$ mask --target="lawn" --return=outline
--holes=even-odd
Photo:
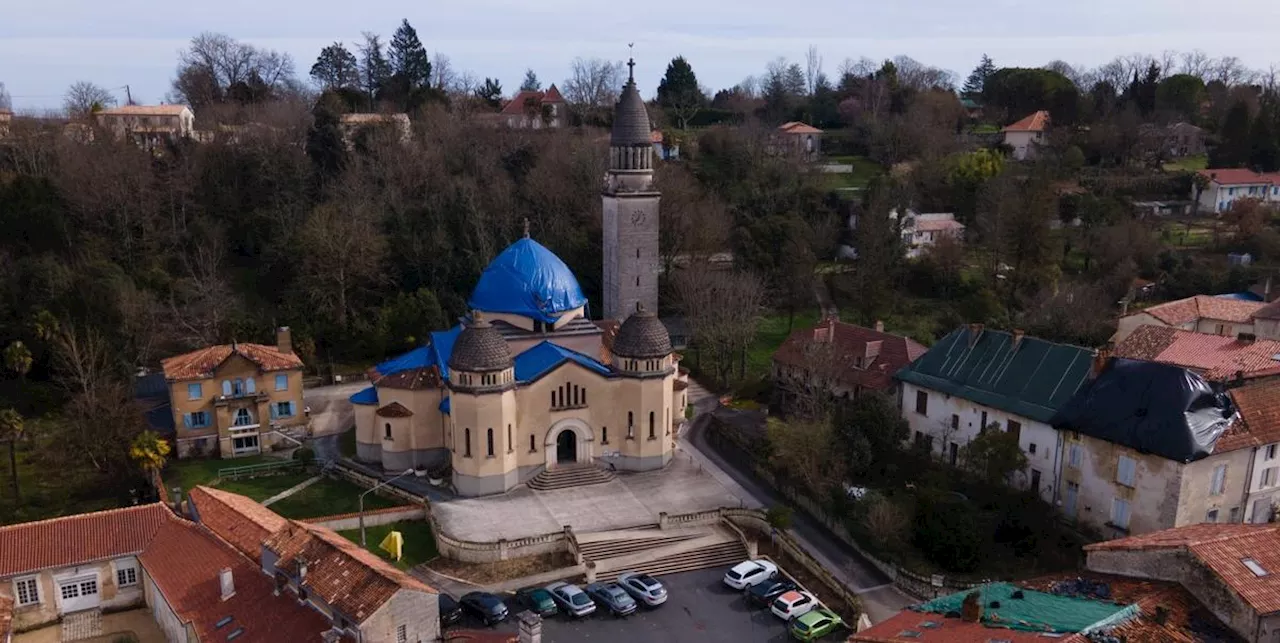
[[[265,476],[232,480],[222,480],[216,485],[218,489],[246,496],[260,502],[302,483],[316,474],[308,472],[300,472],[281,475]]]
[[[1163,169],[1167,172],[1191,172],[1208,169],[1208,160],[1206,155],[1184,157],[1164,164]]]
[[[358,496],[367,489],[342,479],[325,478],[293,495],[272,504],[270,509],[287,518],[298,519],[354,513],[359,510]],[[365,495],[364,506],[365,511],[405,505],[405,501],[387,498],[376,494]]]
[[[425,521],[403,521],[386,525],[366,527],[366,549],[402,569],[406,570],[436,558],[438,554],[433,534],[429,523]],[[388,554],[378,546],[390,531],[400,531],[404,540],[401,561],[393,561]],[[358,529],[338,532],[343,536],[359,545],[360,533]]]
[[[18,479],[22,503],[18,505],[14,499],[7,444],[0,445],[0,525],[44,519],[74,514],[109,509],[129,504],[126,498],[116,496],[114,491],[106,488],[88,463],[74,461],[70,453],[62,450],[55,443],[38,444],[37,441],[50,442],[50,430],[44,428],[48,420],[40,418],[26,418],[25,423],[26,432],[33,438],[17,443],[16,454]]]
[[[833,163],[847,165],[852,165],[852,173],[834,173],[824,175],[824,182],[828,189],[851,188],[865,188],[872,179],[884,173],[884,168],[879,164],[863,156],[836,156],[828,158]]]
[[[198,485],[207,485],[218,477],[218,471],[225,468],[254,465],[266,462],[280,462],[284,460],[263,455],[231,459],[207,458],[193,458],[182,460],[171,459],[162,475],[167,486],[181,486],[184,492]]]
[[[789,327],[789,317],[786,312],[774,313],[762,318],[757,327],[756,337],[752,345],[748,350],[746,371],[748,379],[767,377],[771,369],[772,356],[793,330],[812,327],[818,321],[820,314],[818,310],[797,311]]]

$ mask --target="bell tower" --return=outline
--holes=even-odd
[[[609,165],[603,192],[603,318],[621,321],[637,309],[637,304],[650,311],[658,311],[659,235],[659,193],[653,185],[653,149],[650,120],[634,81],[634,59],[627,62],[631,73],[615,108],[610,142]]]

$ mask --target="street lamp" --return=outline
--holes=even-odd
[[[361,546],[367,547],[364,519],[364,497],[369,494],[397,479],[414,473],[414,469],[410,468],[400,474],[379,483],[363,493],[359,494],[359,511],[358,516]]]

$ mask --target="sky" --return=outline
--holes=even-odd
[[[177,3],[154,0],[45,0],[38,2],[0,1],[0,75],[18,111],[59,107],[67,86],[81,79],[117,90],[120,101],[128,84],[135,102],[158,103],[169,89],[179,51],[194,34],[209,30],[291,54],[303,79],[321,48],[337,40],[353,47],[365,30],[389,37],[403,17],[412,22],[428,51],[448,54],[454,66],[480,77],[496,76],[509,95],[517,88],[526,68],[533,68],[544,84],[563,81],[575,56],[623,60],[634,42],[637,80],[646,97],[652,94],[671,57],[685,55],[704,86],[717,89],[734,85],[780,56],[802,63],[808,46],[816,46],[830,75],[845,57],[880,59],[904,54],[929,65],[953,70],[963,78],[985,52],[1000,66],[1039,66],[1057,58],[1078,66],[1097,66],[1119,55],[1200,49],[1213,56],[1235,56],[1254,69],[1280,63],[1280,2],[1269,0],[1061,0],[1052,3],[1023,0],[795,0],[788,2],[753,0],[462,0],[450,2],[391,0],[223,0],[216,2]]]

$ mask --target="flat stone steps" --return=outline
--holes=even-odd
[[[619,574],[628,571],[634,571],[656,576],[719,567],[728,568],[747,559],[747,549],[739,542],[735,541],[710,545],[643,562],[633,562],[631,566],[597,573],[597,581],[608,582],[616,580]]]
[[[577,466],[561,467],[541,472],[527,483],[529,488],[542,491],[607,483],[617,478],[614,473],[593,465],[575,465]]]
[[[697,538],[701,535],[692,534],[688,535],[657,538],[615,540],[579,543],[578,547],[583,556],[591,560],[599,560],[619,557],[643,551],[661,548],[672,544]]]

